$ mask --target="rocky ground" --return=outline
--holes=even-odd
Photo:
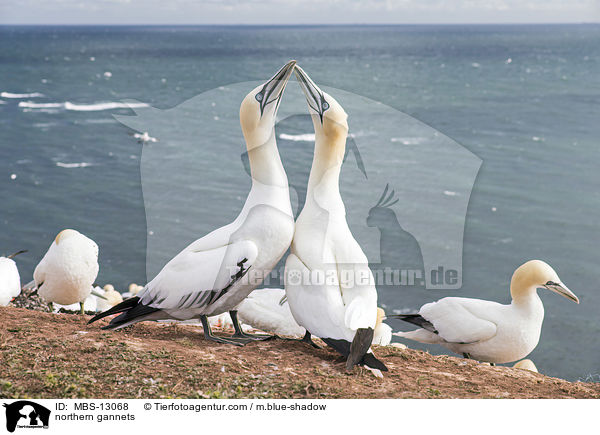
[[[249,344],[242,348],[205,341],[198,326],[144,323],[116,332],[100,330],[105,320],[87,326],[88,317],[72,314],[55,314],[24,308],[2,307],[0,311],[0,397],[9,398],[600,398],[600,383],[573,383],[527,371],[505,367],[492,367],[472,361],[448,356],[434,356],[421,351],[388,347],[375,347],[375,353],[391,369],[381,380],[364,369],[356,368],[347,373],[343,362],[333,350],[316,349],[299,342],[277,339]]]

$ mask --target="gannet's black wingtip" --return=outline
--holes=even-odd
[[[377,369],[381,371],[388,371],[388,369],[383,362],[376,358],[373,353],[369,353],[365,354],[360,363],[361,364],[373,369]]]
[[[94,316],[94,317],[87,322],[90,324],[105,317],[115,314],[121,313],[130,309],[136,306],[139,302],[140,297],[134,296],[136,297],[129,298],[107,310]]]
[[[420,327],[433,333],[438,334],[438,332],[432,323],[418,314],[400,314],[396,315],[386,315],[386,318],[396,318]]]

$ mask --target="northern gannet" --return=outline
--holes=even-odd
[[[117,329],[140,321],[173,319],[177,320],[200,319],[203,325],[205,339],[218,342],[242,345],[257,338],[244,333],[239,324],[235,307],[258,286],[287,250],[293,237],[294,227],[287,177],[278,152],[274,128],[277,110],[285,88],[295,66],[295,60],[287,64],[268,81],[252,90],[242,101],[240,109],[240,123],[247,146],[252,176],[252,186],[247,199],[239,215],[234,222],[218,229],[192,243],[166,264],[156,277],[136,296],[94,317],[91,322],[112,314],[120,313],[104,329]],[[236,333],[232,337],[224,338],[212,336],[207,317],[226,312],[230,312]]]
[[[485,300],[455,297],[449,297],[423,305],[417,314],[392,315],[387,317],[398,318],[421,327],[422,328],[408,332],[396,332],[394,335],[425,343],[439,344],[466,357],[490,363],[507,363],[522,359],[535,349],[539,340],[544,314],[544,308],[536,288],[543,287],[578,303],[578,298],[562,283],[557,274],[547,263],[539,260],[531,260],[517,268],[511,279],[510,291],[512,298],[511,304],[505,305]]]
[[[98,298],[97,303],[97,311],[104,311],[122,302],[123,298],[121,294],[113,288],[115,287],[110,284],[105,285],[100,293],[102,294],[103,298]]]
[[[308,185],[305,205],[296,222],[296,229],[285,269],[285,289],[290,309],[297,323],[307,330],[306,340],[310,341],[310,334],[317,336],[347,358],[346,367],[351,370],[354,365],[365,365],[381,376],[380,370],[387,370],[384,364],[375,358],[370,349],[377,317],[377,294],[372,273],[368,266],[368,261],[361,248],[352,235],[346,221],[344,205],[339,190],[339,176],[343,160],[348,129],[347,114],[334,98],[320,90],[301,68],[296,67],[295,72],[308,104],[315,131],[315,149]]]
[[[388,325],[382,322],[386,317],[385,312],[382,308],[378,307],[377,310],[377,314],[376,325],[374,329],[374,333],[372,343],[374,345],[386,346],[390,344],[392,337],[392,328]]]
[[[292,315],[288,303],[282,300],[285,296],[285,290],[275,288],[255,289],[238,307],[238,312],[240,320],[256,329],[284,336],[301,338],[305,335],[306,330],[297,324]]]
[[[93,284],[98,274],[99,269],[98,260],[98,246],[94,241],[75,230],[65,229],[58,234],[45,255],[35,269],[34,274],[34,284],[37,288],[39,295],[51,305],[55,303],[62,305],[80,304],[80,312],[84,314],[84,302],[91,292]]]
[[[0,306],[6,306],[16,297],[20,294],[21,288],[20,277],[17,266],[13,258],[18,255],[28,251],[22,250],[5,257],[0,257]]]
[[[529,359],[523,359],[514,364],[513,367],[519,369],[532,371],[533,372],[538,373],[538,370],[534,363]]]

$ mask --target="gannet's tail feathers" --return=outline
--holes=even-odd
[[[435,334],[438,334],[438,332],[432,323],[427,320],[418,314],[401,314],[397,315],[387,315],[386,318],[396,318],[415,325],[420,327]]]
[[[120,315],[112,319],[109,324],[101,328],[110,330],[114,329],[118,329],[140,321],[146,320],[148,316],[160,310],[160,309],[145,305],[140,302],[140,298],[136,296],[132,298],[127,299],[111,308],[93,317],[88,323],[88,324],[111,315],[121,313]]]
[[[353,366],[359,364],[365,355],[368,351],[371,345],[373,337],[374,332],[373,328],[361,328],[357,329],[356,333],[352,342],[350,346],[348,357],[346,363],[346,369],[351,370]]]
[[[377,359],[369,349],[367,346],[367,351],[364,352],[359,360],[351,366],[356,365],[366,366],[373,369],[377,369],[383,371],[388,371],[387,367],[381,361]],[[352,343],[346,340],[326,338],[322,338],[323,341],[345,357],[349,359],[352,351],[352,345],[356,340],[356,336]],[[359,336],[359,342],[362,343],[368,334],[361,333]],[[371,328],[371,339],[372,341],[372,330]],[[365,331],[370,328],[366,328]],[[348,365],[348,359],[347,361],[347,367]],[[356,332],[360,331],[360,329]]]

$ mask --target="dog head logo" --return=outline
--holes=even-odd
[[[3,405],[6,409],[6,425],[8,432],[14,432],[17,427],[22,428],[48,428],[51,411],[48,409],[34,402],[22,400]]]

